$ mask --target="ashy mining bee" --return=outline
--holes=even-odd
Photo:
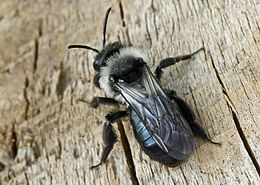
[[[114,145],[117,140],[117,136],[113,128],[113,123],[117,120],[129,115],[134,132],[135,136],[145,153],[152,159],[169,166],[175,166],[188,157],[194,149],[194,134],[217,145],[217,143],[211,141],[203,129],[195,121],[194,114],[186,102],[176,95],[175,90],[164,89],[159,82],[162,74],[163,69],[183,60],[191,59],[193,55],[205,49],[202,48],[191,54],[180,56],[173,58],[167,58],[161,61],[153,74],[148,66],[149,60],[147,56],[139,50],[135,48],[126,46],[120,42],[115,42],[106,44],[106,30],[108,17],[111,10],[110,7],[106,13],[103,30],[103,47],[101,51],[97,49],[84,45],[70,45],[69,48],[80,48],[89,49],[97,53],[93,65],[96,72],[94,79],[95,85],[104,91],[108,97],[93,97],[92,106],[96,107],[101,104],[126,104],[126,110],[122,111],[111,112],[106,115],[106,120],[103,130],[103,138],[105,146],[102,153],[101,162],[93,167],[96,167],[105,162]]]

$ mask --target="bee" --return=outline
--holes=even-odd
[[[143,151],[153,160],[169,166],[175,166],[184,160],[191,154],[195,147],[194,134],[212,143],[219,144],[211,140],[201,126],[196,123],[194,114],[188,104],[181,98],[177,96],[174,90],[162,88],[160,81],[164,69],[181,61],[190,59],[199,52],[204,50],[204,47],[191,54],[167,58],[162,60],[157,67],[153,74],[148,66],[149,62],[148,57],[138,49],[126,45],[118,41],[106,44],[106,31],[108,18],[111,8],[109,8],[106,13],[104,21],[103,34],[103,47],[101,50],[85,45],[71,45],[67,48],[80,48],[92,50],[97,53],[93,65],[96,72],[94,79],[94,84],[105,92],[108,97],[94,97],[90,105],[95,108],[102,104],[108,104],[113,105],[124,104],[127,108],[122,111],[113,111],[107,114],[103,130],[103,137],[104,147],[100,163],[91,167],[94,168],[105,162],[114,145],[117,140],[117,136],[113,126],[116,121],[124,117],[129,116],[134,132],[135,137],[139,143]]]

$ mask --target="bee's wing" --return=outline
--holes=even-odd
[[[182,160],[188,156],[192,151],[194,147],[193,133],[192,132],[189,125],[180,112],[179,108],[175,102],[170,100],[165,93],[147,66],[145,66],[143,81],[145,88],[146,92],[142,92],[124,82],[117,82],[116,87],[124,98],[126,100],[142,121],[150,133],[157,144],[163,151],[167,153],[175,159]]]

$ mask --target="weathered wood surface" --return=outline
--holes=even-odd
[[[259,184],[260,132],[260,6],[259,0],[238,1],[233,0],[227,1],[202,0],[187,1],[137,0],[133,1],[121,0],[108,1],[86,0],[69,1],[61,0],[51,1],[45,0],[33,1],[1,0],[0,5],[0,124],[0,184],[132,184],[121,143],[117,143],[106,164],[92,171],[88,168],[99,161],[102,147],[101,133],[105,115],[111,107],[105,107],[93,110],[76,99],[83,98],[89,101],[94,95],[104,95],[92,83],[94,72],[92,65],[94,53],[90,51],[80,50],[67,51],[67,45],[74,43],[84,43],[99,48],[102,44],[102,25],[105,12],[109,5],[113,8],[108,27],[108,40],[113,41],[119,38],[126,43],[141,48],[148,53],[153,68],[162,58],[190,53],[204,46],[207,52],[198,54],[194,59],[180,63],[166,70],[163,79],[163,84],[176,90],[178,95],[184,98],[196,112],[198,120],[212,138],[223,143],[221,147],[213,145],[199,139],[195,140],[197,144],[195,151],[188,161],[175,168],[168,168],[149,159],[141,150],[133,135],[131,127],[127,120],[123,122],[130,143],[137,177],[140,184]]]

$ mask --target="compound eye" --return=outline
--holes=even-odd
[[[112,83],[116,82],[115,81],[115,77],[113,76],[109,76],[109,81]]]
[[[99,71],[100,69],[100,65],[97,64],[99,63],[95,60],[93,63],[93,68],[94,66],[95,71]]]

